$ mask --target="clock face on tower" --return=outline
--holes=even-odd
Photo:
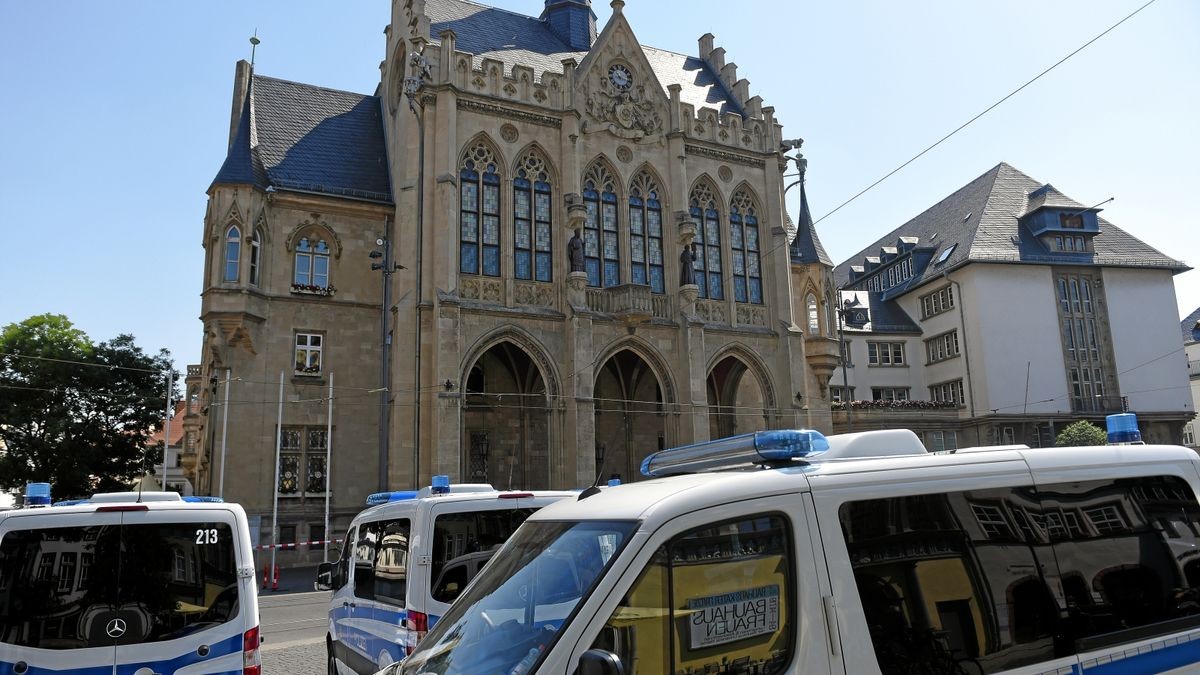
[[[608,74],[610,81],[617,90],[626,91],[632,86],[633,80],[632,74],[627,67],[621,64],[615,64],[610,67]]]

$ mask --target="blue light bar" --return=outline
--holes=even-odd
[[[650,455],[642,462],[641,473],[646,476],[655,477],[691,473],[757,464],[784,463],[820,454],[829,449],[829,443],[822,434],[813,430],[797,429],[756,432],[664,450]]]
[[[223,498],[214,496],[183,496],[181,501],[188,503],[224,503]]]
[[[450,477],[447,475],[434,475],[432,478],[431,492],[436,495],[443,494],[449,494],[451,490],[450,485]]]
[[[40,482],[26,483],[25,506],[28,507],[40,506],[42,507],[51,505],[51,487],[49,483]]]
[[[394,491],[390,492],[375,493],[368,496],[366,500],[366,506],[372,506],[394,502],[416,499],[419,493],[415,491]]]
[[[1136,416],[1133,412],[1107,415],[1106,420],[1107,443],[1111,444],[1128,443],[1136,443],[1142,440]]]

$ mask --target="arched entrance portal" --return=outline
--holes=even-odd
[[[595,400],[595,450],[597,475],[605,479],[617,474],[625,482],[640,479],[640,462],[649,454],[664,447],[666,430],[662,391],[658,378],[647,362],[631,350],[621,350],[610,357],[597,372],[594,394]]]
[[[715,439],[767,429],[769,418],[762,385],[756,376],[740,358],[730,355],[719,361],[711,370],[707,379],[707,396],[710,438]]]
[[[545,383],[539,370],[524,350],[509,342],[502,342],[485,351],[468,370],[464,392],[463,423],[461,445],[463,452],[464,482],[489,482],[498,488],[544,489],[549,487],[549,416]]]

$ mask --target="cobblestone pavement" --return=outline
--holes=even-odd
[[[263,668],[263,675],[326,675],[325,650],[323,638],[309,640],[271,645],[267,643],[263,644],[261,653]]]

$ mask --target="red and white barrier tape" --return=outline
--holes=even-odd
[[[343,540],[338,539],[336,540],[310,541],[281,544],[265,544],[252,547],[256,550],[283,549],[294,549],[303,546],[318,546],[332,543],[335,544],[340,544]]]

